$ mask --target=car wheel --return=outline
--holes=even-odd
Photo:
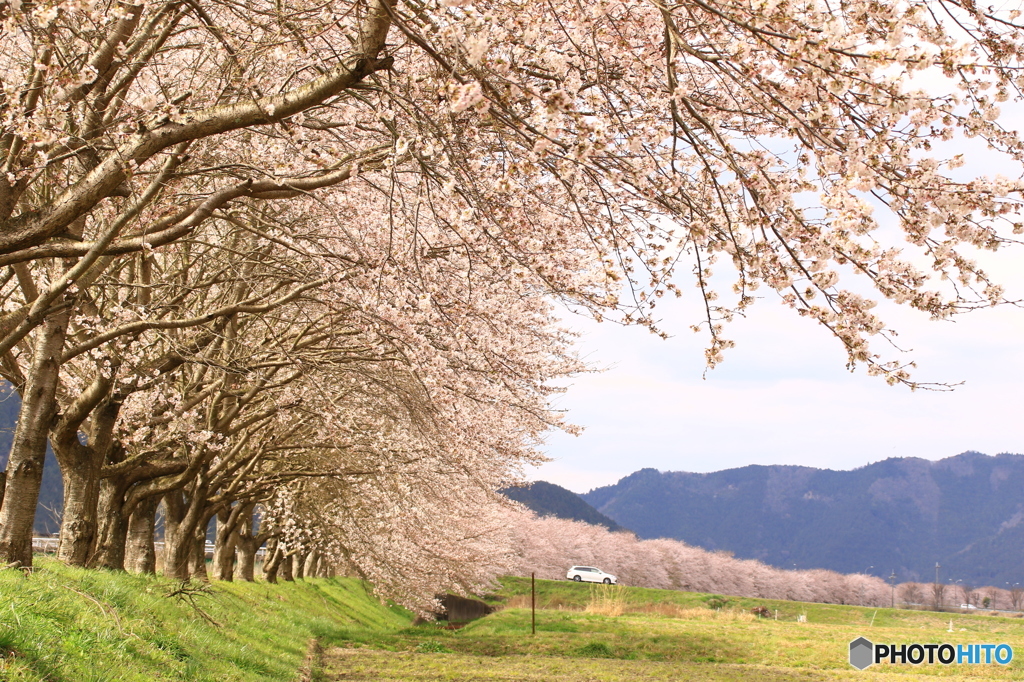
[[[610,578],[606,578],[603,580],[604,584],[605,584],[611,585],[611,580]]]
[[[576,582],[581,582],[582,580],[581,576],[577,575],[573,577],[573,580]]]

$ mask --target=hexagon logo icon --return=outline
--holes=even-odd
[[[873,664],[873,644],[864,637],[860,637],[850,642],[849,647],[849,663],[859,670],[864,670]]]

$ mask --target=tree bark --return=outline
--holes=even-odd
[[[70,304],[65,309],[46,318],[38,332],[34,349],[32,366],[28,377],[8,462],[4,503],[0,511],[0,565],[13,563],[26,567],[32,566],[32,536],[34,519],[41,483],[46,450],[47,436],[57,410],[55,395],[59,377],[60,362],[70,315]]]
[[[186,580],[188,571],[187,559],[181,545],[187,544],[185,540],[190,540],[190,535],[183,532],[182,523],[188,508],[182,491],[173,491],[164,496],[164,576],[181,580]]]
[[[123,571],[125,567],[125,557],[128,528],[127,520],[124,515],[124,496],[126,486],[121,475],[103,479],[100,484],[99,500],[97,512],[98,521],[95,548],[89,560],[89,567]]]
[[[253,514],[255,505],[250,503],[246,505],[239,515],[239,522],[236,530],[237,558],[234,577],[238,580],[249,582],[254,582],[256,552],[258,551],[257,540],[253,533]]]
[[[196,527],[193,537],[192,546],[193,550],[188,558],[188,577],[205,582],[209,582],[209,576],[206,564],[206,525],[203,524]]]
[[[85,566],[97,539],[97,509],[100,486],[100,474],[105,460],[111,455],[118,456],[113,451],[113,432],[120,410],[120,402],[110,399],[108,395],[111,384],[111,378],[100,376],[65,410],[50,433],[50,441],[61,469],[64,486],[64,505],[57,557],[70,565]],[[91,413],[87,445],[79,442],[79,429]]]
[[[128,526],[128,537],[126,549],[126,568],[132,572],[154,574],[156,570],[156,558],[154,542],[156,513],[160,500],[158,496],[152,496],[141,501],[130,516]]]
[[[203,546],[205,546],[205,526],[198,528],[204,519],[205,484],[196,479],[192,492],[188,497],[187,505],[182,499],[182,504],[185,508],[175,529],[173,542],[165,540],[164,575],[177,580],[187,580],[191,575],[190,570],[201,570],[205,574],[205,562],[196,562],[196,539],[197,533],[201,534]]]
[[[253,540],[240,540],[237,549],[237,559],[234,576],[238,580],[249,582],[254,582],[255,578],[255,561],[257,549]]]
[[[313,578],[317,577],[317,569],[319,558],[319,554],[315,549],[306,556],[303,568],[303,575],[309,578]]]
[[[238,542],[237,528],[240,510],[236,507],[235,509],[227,508],[218,512],[213,565],[213,577],[218,580],[233,581],[236,546]]]
[[[187,558],[188,564],[188,577],[208,583],[210,579],[206,558],[206,546],[210,521],[217,515],[215,511],[206,506],[206,492],[208,488],[205,484],[201,484],[197,481],[197,488],[202,492],[194,496],[190,501],[190,514],[193,509],[198,508],[199,512],[195,523],[192,527],[192,550]],[[185,523],[189,523],[189,517],[187,513]]]
[[[293,556],[288,553],[287,546],[282,544],[279,550],[283,555],[279,570],[281,579],[289,582],[294,581],[293,570]]]
[[[0,473],[0,510],[2,510],[3,502],[5,496],[6,480],[6,471]]]
[[[305,565],[305,560],[308,553],[299,551],[295,553],[292,558],[292,571],[294,579],[299,580],[304,579],[305,575],[304,571]]]
[[[64,502],[57,557],[61,561],[74,566],[85,566],[97,537],[97,507],[99,499],[100,482],[99,475],[101,462],[94,462],[89,451],[88,456],[80,458],[60,457],[62,477],[64,488]]]
[[[264,577],[267,582],[273,584],[277,584],[278,573],[282,560],[282,553],[277,537],[268,539],[266,549],[266,553],[263,568]]]

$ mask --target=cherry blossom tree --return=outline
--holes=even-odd
[[[1008,594],[1008,600],[1013,610],[1020,611],[1024,605],[1024,589],[1019,586],[1020,585],[1016,583],[1007,590]]]
[[[899,598],[907,606],[923,604],[928,586],[913,582],[909,582],[901,585],[899,591]]]
[[[476,263],[457,254],[420,262],[418,252],[389,258],[391,283],[375,291],[381,271],[352,266],[359,248],[365,256],[384,249],[384,243],[333,244],[330,258],[318,258],[308,274],[299,272],[276,252],[301,253],[303,246],[294,242],[284,247],[265,236],[249,257],[275,274],[265,277],[247,266],[235,277],[226,263],[239,261],[241,248],[231,234],[216,234],[217,241],[229,245],[229,259],[200,253],[201,244],[190,238],[148,257],[155,276],[145,285],[160,290],[173,308],[152,299],[133,307],[122,291],[135,295],[139,268],[123,268],[127,281],[111,281],[92,301],[93,312],[71,326],[78,343],[65,353],[65,388],[56,399],[71,401],[54,428],[58,454],[94,490],[91,503],[69,504],[62,533],[62,556],[70,562],[124,568],[127,535],[135,538],[129,563],[140,570],[153,570],[153,498],[166,495],[165,571],[180,578],[203,565],[193,560],[209,519],[221,514],[227,538],[244,517],[240,512],[291,479],[348,475],[354,464],[343,457],[316,464],[319,450],[389,457],[398,451],[412,422],[428,426],[451,453],[469,452],[492,491],[518,479],[521,464],[540,460],[532,448],[543,430],[562,422],[546,405],[549,379],[583,369],[568,353],[569,336],[550,324],[550,305],[539,288],[522,278],[507,276],[515,267],[481,256]],[[97,409],[106,401],[117,405],[104,422],[106,445],[94,448]],[[382,430],[372,424],[400,413],[420,415]],[[315,279],[339,259],[347,264],[339,277]],[[86,451],[94,466],[88,471],[64,452]],[[90,517],[98,520],[94,538],[82,530]],[[229,561],[218,553],[218,575],[225,578]],[[149,314],[148,306],[169,308],[169,317]],[[474,273],[467,286],[457,286],[468,266]],[[382,407],[381,395],[391,395],[400,402]],[[380,465],[362,460],[358,467],[372,471]],[[74,437],[80,427],[87,431],[85,443]],[[310,244],[324,241],[318,233],[305,238]],[[316,298],[310,296],[306,282],[316,284]],[[324,396],[345,396],[339,405]]]
[[[724,552],[711,552],[669,539],[640,540],[628,532],[610,532],[604,527],[553,517],[538,517],[530,511],[519,509],[508,513],[508,524],[514,531],[515,570],[520,576],[535,572],[540,577],[556,580],[564,579],[567,569],[574,564],[596,565],[618,577],[621,584],[637,586],[773,599],[872,606],[888,606],[891,600],[890,587],[882,578],[864,575],[844,575],[822,569],[800,570],[783,570],[753,560],[737,559]]]
[[[413,382],[472,482],[508,483],[534,452],[540,429],[559,423],[547,402],[549,379],[575,371],[544,295],[591,314],[654,328],[658,298],[694,284],[707,313],[694,327],[708,334],[707,363],[715,366],[730,345],[722,325],[751,306],[762,286],[836,336],[850,359],[890,382],[916,386],[904,363],[879,354],[868,341],[891,336],[872,308],[880,296],[940,318],[1004,301],[1002,289],[975,263],[975,250],[999,249],[1019,235],[1021,142],[998,108],[1020,100],[1020,14],[947,0],[801,5],[702,1],[670,5],[623,0],[525,6],[517,0],[401,2],[371,0],[222,3],[51,0],[1,3],[0,182],[0,366],[23,398],[0,507],[0,561],[31,563],[30,532],[48,434],[67,461],[111,468],[70,485],[87,508],[97,496],[96,542],[69,541],[92,533],[87,511],[70,515],[65,556],[78,562],[87,544],[111,550],[99,564],[118,566],[131,514],[147,499],[164,494],[172,529],[196,541],[205,519],[269,495],[251,477],[275,446],[251,446],[279,412],[293,410],[288,385],[316,380],[327,390],[348,384],[316,366],[316,347],[273,368],[251,364],[246,386],[284,384],[255,393],[243,415],[230,364],[254,349],[279,354],[306,329],[308,311],[286,297],[324,276],[316,294],[332,311],[356,312],[346,329],[374,349],[383,346],[395,374],[388,390]],[[252,293],[216,279],[189,279],[190,293],[174,299],[176,281],[154,263],[187,263],[213,273],[233,249],[228,225],[270,259]],[[1000,157],[1012,178],[964,177],[949,142],[962,138]],[[722,560],[679,551],[676,562],[697,566],[687,580],[704,580]],[[136,425],[177,449],[129,441]],[[160,414],[136,405],[148,391],[163,392]],[[417,423],[403,417],[371,430],[379,435]],[[231,419],[216,425],[199,412],[210,407]],[[139,541],[145,545],[148,507],[140,507]],[[269,306],[260,312],[224,311],[223,305]],[[731,273],[731,292],[723,293],[719,262]],[[822,593],[807,574],[796,592]],[[257,325],[264,324],[273,351],[261,348]],[[174,367],[152,364],[177,347]],[[139,304],[123,319],[116,307],[128,299]],[[425,431],[405,434],[417,452]]]

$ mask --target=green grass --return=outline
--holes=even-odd
[[[532,635],[529,608],[507,608],[458,630],[443,630],[429,623],[391,631],[354,628],[336,633],[327,643],[340,647],[328,652],[328,679],[397,681],[461,679],[486,680],[632,681],[645,679],[768,680],[847,679],[851,680],[1024,679],[1024,667],[1020,659],[1008,666],[875,666],[861,673],[847,665],[848,643],[861,634],[876,642],[1010,643],[1024,660],[1024,621],[982,614],[970,615],[735,598],[713,595],[632,588],[621,589],[622,615],[611,616],[585,612],[604,588],[538,580],[538,596],[537,635]],[[530,581],[507,579],[491,600],[519,605]],[[748,610],[761,605],[773,613],[771,618],[753,618]],[[948,632],[952,617],[954,633]]]
[[[818,671],[803,671],[761,667],[611,660],[603,658],[506,657],[498,658],[454,654],[392,653],[339,649],[327,652],[327,679],[349,682],[467,682],[681,682],[751,682],[810,682],[825,679]]]
[[[628,682],[681,679],[726,682],[755,679],[776,682],[828,679],[858,681],[1024,679],[1024,620],[981,614],[954,614],[749,599],[670,591],[579,585],[555,581],[538,581],[537,635],[532,635],[527,580],[506,578],[491,599],[501,610],[455,631],[430,623],[415,625],[405,610],[381,605],[358,580],[348,579],[314,580],[282,584],[213,583],[212,592],[194,596],[205,617],[188,603],[169,596],[177,584],[156,577],[69,568],[41,558],[33,575],[14,570],[0,571],[0,680],[69,682],[153,680],[294,680],[314,638],[325,648],[323,669],[315,669],[309,679],[386,682],[468,680],[503,682]],[[1010,643],[1020,659],[1009,666],[876,666],[862,672],[851,669],[846,660],[848,642],[861,634],[876,642]],[[756,618],[749,613],[754,606],[769,609],[771,618]]]
[[[0,680],[11,682],[46,680],[76,682],[175,680],[216,681],[295,680],[312,638],[333,639],[344,629],[391,630],[409,625],[411,618],[404,610],[382,606],[360,581],[343,578],[301,581],[271,585],[263,583],[214,583],[209,594],[197,594],[193,601],[213,622],[209,621],[187,602],[168,596],[178,585],[163,578],[66,567],[52,559],[36,558],[36,571],[28,575],[16,570],[0,570]]]

